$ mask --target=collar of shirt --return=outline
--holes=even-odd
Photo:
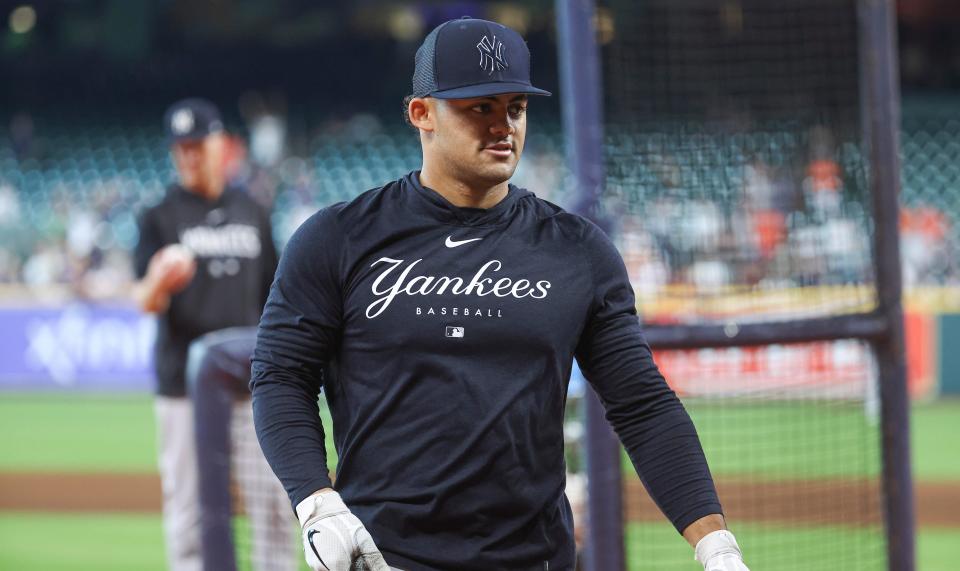
[[[522,201],[529,198],[533,198],[533,194],[512,184],[508,186],[507,196],[492,208],[485,209],[455,206],[437,192],[421,184],[419,178],[420,171],[413,171],[401,179],[405,201],[412,210],[444,223],[475,227],[495,226],[509,221]]]
[[[211,200],[200,194],[189,190],[178,184],[172,184],[169,188],[168,192],[173,195],[178,197],[182,200],[193,201],[204,205],[208,207],[214,207],[222,204],[228,200],[236,190],[229,186],[225,187],[222,193],[216,199]]]

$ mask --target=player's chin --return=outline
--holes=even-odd
[[[481,171],[485,178],[492,179],[499,179],[499,183],[513,176],[518,164],[518,158],[511,157],[506,159],[502,159],[498,158],[484,161],[479,170]]]

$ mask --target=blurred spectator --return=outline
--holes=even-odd
[[[17,283],[21,280],[20,273],[21,269],[19,256],[10,250],[5,248],[0,248],[0,283],[7,284]]]
[[[821,125],[802,132],[753,132],[745,144],[728,137],[691,139],[684,144],[661,133],[636,133],[616,139],[637,156],[626,177],[609,186],[603,203],[619,217],[620,244],[638,294],[646,298],[664,295],[668,284],[694,282],[712,291],[726,283],[778,288],[796,284],[844,283],[865,279],[869,268],[869,228],[862,189],[847,161],[848,145],[839,145],[829,129]],[[159,198],[169,168],[166,153],[152,141],[136,143],[137,124],[115,129],[121,134],[99,139],[81,132],[49,138],[50,157],[19,165],[13,158],[27,148],[36,154],[32,117],[26,114],[9,124],[20,136],[0,139],[0,158],[6,169],[0,182],[0,281],[61,284],[88,298],[110,297],[129,285],[128,277],[112,271],[114,261],[137,241],[133,214]],[[261,205],[274,208],[275,234],[281,242],[316,209],[347,198],[382,183],[383,172],[417,168],[412,137],[374,114],[334,113],[310,121],[286,117],[286,103],[266,102],[261,95],[258,102],[240,101],[245,118],[252,109],[277,108],[288,130],[299,124],[301,140],[294,145],[288,131],[280,154],[260,157],[271,165],[258,164],[241,137],[230,138],[226,162],[232,184],[246,187]],[[941,123],[917,122],[904,133],[904,203],[911,205],[901,221],[904,280],[907,286],[960,284],[960,214],[951,195],[960,170],[960,124],[952,119]],[[552,202],[570,207],[575,194],[562,153],[558,128],[554,126],[529,137],[527,157],[517,171],[516,182]]]
[[[545,151],[538,153],[529,153],[519,164],[513,179],[515,184],[533,192],[539,197],[555,203],[560,202],[566,197],[565,165],[562,156],[557,153],[549,151]]]
[[[225,176],[228,183],[241,183],[249,178],[251,173],[251,169],[248,160],[248,150],[245,142],[242,137],[232,134],[226,134],[225,138],[224,159],[225,163],[224,170]]]
[[[30,287],[42,287],[64,282],[67,274],[67,261],[62,243],[47,240],[39,242],[35,247],[33,252],[24,264],[23,273],[24,282]]]
[[[673,232],[677,232],[682,249],[691,257],[695,251],[702,254],[712,254],[718,251],[722,243],[726,225],[719,205],[714,201],[696,198],[684,202],[682,206],[683,215],[678,222],[682,226],[673,228]]]
[[[873,277],[869,274],[872,263],[870,255],[869,236],[864,229],[864,219],[842,215],[822,221],[797,214],[793,219],[793,226],[790,232],[791,259],[794,263],[789,275],[797,280],[798,285],[815,285],[861,283],[869,281]]]
[[[93,255],[86,259],[84,270],[77,278],[76,291],[81,297],[92,300],[115,299],[128,295],[129,289],[134,280],[129,253],[116,247],[106,250],[95,250]]]
[[[225,137],[225,174],[228,186],[245,188],[252,198],[265,209],[269,211],[273,209],[278,189],[276,179],[272,174],[272,169],[251,163],[249,159],[248,147],[242,137],[228,133]]]
[[[69,256],[80,259],[89,257],[94,250],[101,217],[84,205],[75,205],[70,207],[67,218],[66,231],[66,240]]]
[[[18,222],[21,212],[20,203],[17,193],[13,186],[0,180],[0,226],[4,226],[11,225]]]
[[[713,258],[698,259],[689,266],[686,273],[686,281],[693,284],[699,294],[717,294],[724,293],[726,287],[735,282],[729,263],[718,257]]]
[[[284,98],[278,93],[273,93],[266,97],[255,91],[250,91],[241,96],[239,103],[241,113],[245,119],[250,136],[250,153],[252,162],[256,165],[266,167],[272,167],[278,164],[285,154],[287,133],[286,106]]]
[[[949,255],[947,248],[947,237],[949,233],[949,223],[943,213],[932,207],[922,207],[918,208],[902,208],[900,216],[901,252],[904,286],[911,287],[925,282],[930,283],[938,281],[938,273],[948,274],[958,263],[955,257]]]
[[[627,219],[620,229],[619,234],[618,246],[624,259],[630,281],[636,289],[637,296],[640,301],[657,298],[669,282],[669,268],[662,258],[652,235],[642,229],[640,225],[631,219]]]
[[[829,129],[823,126],[815,126],[808,131],[808,147],[809,159],[806,176],[803,183],[805,199],[809,208],[818,213],[823,217],[835,216],[840,208],[842,185],[841,170],[835,159],[835,150],[833,136]]]
[[[761,158],[758,157],[744,167],[744,197],[751,210],[770,210],[775,208],[775,197],[776,191],[774,183],[774,169]]]
[[[769,265],[776,256],[786,240],[786,219],[788,199],[785,195],[788,187],[778,180],[777,170],[768,164],[759,156],[744,167],[744,182],[742,200],[736,209],[731,214],[731,232],[735,251],[739,253],[739,282],[753,285],[759,282],[769,275],[770,269]]]
[[[283,225],[279,230],[284,240],[291,236],[297,228],[320,208],[328,205],[318,204],[315,198],[318,183],[314,179],[313,174],[305,162],[300,159],[289,158],[285,162],[281,171],[281,179],[283,183],[287,200],[287,211]]]

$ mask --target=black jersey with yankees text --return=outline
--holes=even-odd
[[[319,212],[302,225],[284,251],[260,324],[251,380],[256,427],[264,452],[295,504],[317,490],[330,485],[317,406],[318,391],[323,388],[332,413],[334,442],[339,455],[335,487],[369,531],[390,565],[408,571],[568,570],[575,566],[571,511],[564,493],[563,417],[568,382],[574,357],[602,399],[609,418],[656,501],[679,530],[720,508],[694,426],[655,365],[640,328],[633,293],[621,257],[605,235],[591,223],[512,185],[503,201],[489,209],[458,208],[420,183],[416,172],[395,182]]]
[[[201,335],[221,328],[257,325],[277,264],[277,256],[267,212],[244,191],[234,188],[227,188],[218,199],[212,201],[175,185],[169,188],[163,200],[143,213],[139,221],[140,239],[133,255],[137,278],[144,278],[151,257],[164,246],[180,242],[194,253],[198,264],[195,276],[184,290],[172,296],[168,310],[158,315],[157,336],[154,354],[158,394],[166,396],[185,396],[185,367],[189,343]]]

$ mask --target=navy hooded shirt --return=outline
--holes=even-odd
[[[323,388],[332,414],[334,440],[339,456],[335,488],[368,529],[389,564],[406,571],[573,569],[575,558],[571,511],[564,493],[563,419],[568,382],[574,357],[601,399],[611,422],[653,498],[679,531],[701,517],[721,510],[694,426],[653,362],[636,314],[633,290],[620,255],[601,229],[511,184],[506,198],[490,209],[460,208],[420,184],[416,173],[316,213],[293,235],[282,256],[260,324],[251,380],[256,427],[263,450],[294,504],[330,484],[316,397]]]

